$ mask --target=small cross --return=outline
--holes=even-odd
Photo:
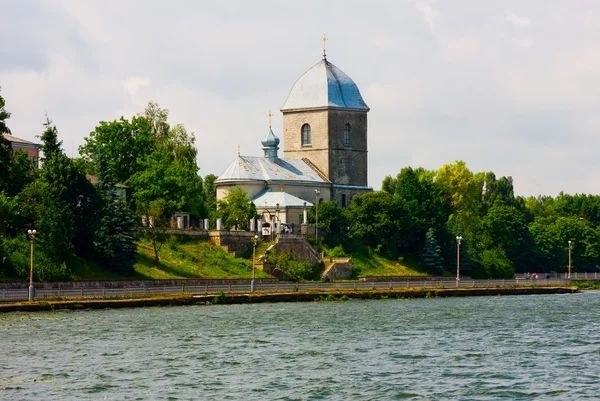
[[[323,45],[323,58],[326,59],[326,41],[328,40],[326,36],[325,37],[325,33],[322,39]]]
[[[238,156],[240,156],[240,145],[238,145]]]
[[[269,121],[269,128],[273,127],[272,126],[272,124],[271,119],[272,115],[270,110],[268,114],[267,114]]]

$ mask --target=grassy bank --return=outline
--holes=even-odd
[[[189,279],[196,278],[209,279],[250,278],[252,267],[252,246],[239,258],[231,256],[221,248],[210,243],[192,238],[171,237],[163,246],[159,253],[160,263],[155,266],[153,247],[149,241],[142,239],[137,242],[137,255],[133,273],[126,275],[118,274],[105,268],[93,260],[72,256],[66,263],[70,273],[70,280],[79,281],[164,279]],[[394,259],[378,254],[368,247],[357,246],[349,254],[340,253],[341,247],[326,250],[326,256],[348,256],[352,258],[354,279],[360,276],[424,276],[428,274],[420,268],[418,260],[413,257],[398,258]],[[256,249],[256,258],[263,254],[271,243],[260,241]],[[12,277],[0,272],[0,281],[24,281],[27,277]],[[272,277],[257,269],[256,278],[265,278]]]

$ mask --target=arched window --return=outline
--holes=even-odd
[[[302,146],[307,146],[311,145],[311,129],[309,124],[304,124],[301,129],[302,139],[301,137],[301,142]]]
[[[351,146],[351,126],[350,124],[346,124],[344,130],[344,146]]]

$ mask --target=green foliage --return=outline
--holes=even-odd
[[[327,202],[320,202],[318,205],[318,228],[320,233],[325,233],[319,238],[326,246],[331,247],[347,241],[348,237],[347,231],[348,223],[346,216],[343,209],[341,209],[335,201],[329,201]],[[315,224],[316,220],[316,207],[314,204],[308,211],[308,219],[309,223]]]
[[[411,226],[407,218],[407,204],[400,198],[385,192],[370,192],[353,198],[352,202],[346,210],[346,215],[348,219],[348,230],[350,238],[373,248],[377,248],[383,253],[397,254],[397,244],[402,237],[403,232]]]
[[[433,229],[429,229],[426,235],[425,243],[425,247],[423,255],[423,266],[428,272],[432,274],[439,275],[443,274],[443,259],[441,255],[441,248],[438,244]]]
[[[44,155],[44,160],[49,159],[62,152],[62,141],[58,141],[58,131],[56,127],[49,118],[46,114],[46,121],[43,125],[45,128],[44,132],[38,136],[41,139],[42,143],[40,148]]]
[[[227,297],[223,291],[221,290],[220,290],[217,296],[214,297],[211,302],[214,304],[226,304],[227,302]]]
[[[4,139],[2,135],[3,134],[10,134],[11,132],[6,123],[6,119],[7,121],[10,117],[12,115],[5,109],[5,105],[6,103],[4,98],[0,95],[0,138]],[[1,91],[1,86],[0,89]]]
[[[479,256],[479,258],[473,266],[472,273],[473,278],[481,279],[492,278],[514,278],[514,271],[513,266],[504,249],[500,247],[488,249],[483,250]]]
[[[117,197],[114,189],[115,182],[110,179],[102,152],[97,158],[99,175],[98,189],[103,198],[102,216],[95,234],[96,250],[99,258],[108,269],[124,275],[132,274],[136,256],[137,247],[134,241],[134,231],[137,224],[136,218],[127,208],[123,201]]]
[[[273,265],[276,266],[287,279],[295,281],[301,281],[308,278],[313,272],[313,268],[308,260],[303,261],[299,261],[297,255],[292,253],[288,253],[284,251],[273,252],[268,255],[268,262]]]
[[[251,201],[246,191],[237,185],[234,189],[230,190],[223,200],[218,201],[218,214],[223,220],[224,229],[230,229],[237,225],[238,229],[245,230],[249,230],[250,219],[256,216],[256,207]]]
[[[206,211],[206,215],[213,224],[216,220],[218,216],[217,207],[216,191],[215,182],[218,177],[213,174],[209,174],[204,177],[203,182],[203,191],[205,200],[204,202]]]
[[[98,152],[102,149],[107,160],[107,169],[115,181],[125,183],[133,175],[143,170],[143,163],[156,147],[156,141],[149,122],[145,117],[134,117],[130,122],[121,116],[121,119],[110,122],[101,122],[85,139],[85,144],[79,147],[79,151],[85,162],[92,166]],[[97,175],[97,171],[92,172]]]
[[[203,214],[201,207],[203,199],[202,195],[203,191],[202,180],[197,174],[198,169],[195,163],[191,164],[186,164],[177,160],[173,160],[169,154],[162,150],[156,150],[140,163],[140,171],[132,175],[126,183],[134,190],[133,198],[140,213],[149,204],[160,200],[164,201],[163,218],[169,217],[176,211],[187,211],[195,216],[199,216]]]

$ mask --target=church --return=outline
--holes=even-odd
[[[292,226],[303,223],[305,210],[317,202],[334,200],[342,207],[346,207],[354,196],[370,191],[367,180],[367,115],[369,108],[363,99],[355,82],[340,69],[328,61],[324,49],[323,58],[296,81],[280,111],[283,113],[283,158],[279,152],[280,140],[269,125],[269,131],[262,139],[263,157],[239,155],[215,182],[218,199],[223,199],[231,189],[239,186],[246,191],[256,206],[257,212],[266,226],[275,220]]]

